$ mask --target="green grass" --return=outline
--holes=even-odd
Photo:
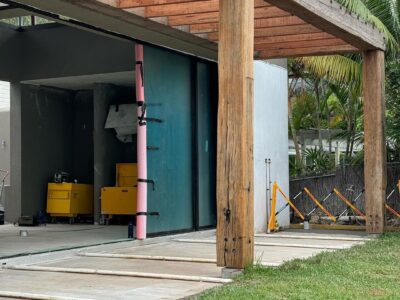
[[[210,290],[198,296],[197,299],[332,299],[400,299],[400,233],[391,233],[384,235],[379,239],[368,242],[364,245],[355,247],[351,249],[334,252],[325,252],[309,259],[291,261],[278,268],[264,268],[258,266],[246,269],[244,274],[235,279],[234,283]]]

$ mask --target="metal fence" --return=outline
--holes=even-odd
[[[364,189],[364,175],[362,166],[355,166],[343,165],[336,170],[335,173],[321,176],[310,177],[298,179],[294,179],[290,181],[290,193],[291,197],[297,194],[306,186],[320,201],[331,192],[335,188],[339,189],[344,196],[351,200],[355,198]],[[389,194],[396,186],[400,178],[400,163],[389,163],[387,170],[387,194]],[[326,208],[335,215],[340,213],[346,209],[346,205],[335,196],[332,196],[325,204]],[[294,203],[302,212],[310,211],[315,205],[308,197],[305,193],[295,200]],[[397,189],[396,192],[392,195],[388,201],[388,204],[398,211],[400,210],[400,195]],[[363,194],[357,202],[357,206],[362,210],[365,211],[364,204],[364,196]]]

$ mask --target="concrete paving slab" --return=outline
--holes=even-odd
[[[0,226],[0,238],[1,242],[0,253],[0,258],[5,257],[27,254],[31,253],[48,251],[58,249],[64,249],[74,247],[79,247],[119,241],[126,239],[127,235],[126,226],[106,226],[50,224],[46,226],[30,227],[22,227],[11,225],[4,225]],[[28,230],[28,237],[20,237],[19,230]]]
[[[306,242],[302,242],[289,240],[287,243],[275,240],[274,241],[270,241],[267,238],[263,239],[255,240],[254,246],[259,246],[279,247],[300,248],[320,249],[333,250],[337,250],[346,249],[358,244],[361,244],[361,242],[355,242],[349,243],[345,245],[340,244],[334,245],[335,240],[331,243],[320,244],[311,242],[308,240]],[[174,241],[184,243],[212,244],[216,244],[216,241],[213,239],[188,239],[174,239]]]
[[[283,239],[293,239],[304,240],[327,241],[327,242],[331,241],[348,242],[352,242],[372,240],[374,238],[366,237],[348,236],[344,236],[340,237],[332,235],[327,235],[305,234],[294,234],[278,233],[274,233],[272,234],[257,234],[256,233],[255,238],[259,238],[278,239],[282,240]]]
[[[221,269],[214,264],[179,262],[159,261],[123,259],[117,258],[100,258],[74,257],[60,261],[38,264],[41,266],[47,266],[71,268],[88,268],[121,271],[137,271],[149,273],[173,274],[180,275],[213,277],[221,277]]]
[[[0,272],[0,290],[7,291],[33,293],[64,297],[77,297],[91,299],[142,299],[146,300],[159,299],[178,299],[199,293],[205,290],[219,285],[215,284],[196,282],[190,282],[171,280],[164,280],[137,278],[118,277],[99,275],[90,275],[44,272],[35,272],[4,270]]]
[[[29,264],[37,268],[67,268],[73,271],[81,269],[100,269],[119,272],[135,272],[164,273],[182,276],[207,276],[207,278],[221,278],[221,269],[214,264],[185,262],[157,261],[134,259],[87,257],[78,256],[79,252],[139,255],[148,255],[216,259],[215,230],[209,231],[149,239],[144,241],[129,241],[105,245],[86,247],[75,250],[52,252],[36,255],[29,255],[16,258],[0,259],[0,264],[7,266],[20,266]],[[3,269],[0,273],[0,291],[23,292],[65,297],[75,297],[93,299],[177,299],[190,296],[217,285],[213,283],[189,282],[178,280],[160,279],[92,274],[77,274],[40,271],[22,271]],[[31,240],[19,238],[19,227],[0,230],[0,238],[5,238],[8,244],[2,243],[0,253],[21,253],[21,251],[41,251],[47,249],[57,249],[66,245],[80,247],[87,245],[88,241],[101,244],[125,237],[126,227],[109,226],[105,227],[84,225],[62,226],[55,225],[44,228],[28,228]],[[256,238],[256,244],[272,242],[284,244],[325,245],[349,247],[360,242],[336,239],[301,239],[301,235],[327,237],[364,238],[368,236],[358,232],[337,232],[292,230],[278,233],[283,236],[273,238],[261,236]],[[274,246],[255,246],[255,260],[262,263],[278,264],[297,258],[306,258],[328,250],[321,249]],[[177,242],[173,239],[211,240],[212,244]]]
[[[140,247],[134,247],[121,249],[117,249],[112,253],[116,253],[132,255],[155,255],[174,256],[202,258],[216,259],[216,246],[213,244],[182,243],[172,241],[160,244],[148,245]],[[324,251],[323,249],[290,248],[286,247],[275,247],[255,246],[255,257],[257,261],[265,263],[281,263],[296,258],[306,258],[315,255]]]
[[[342,237],[365,237],[367,238],[371,236],[367,233],[363,231],[341,230],[316,230],[312,229],[308,230],[300,229],[288,229],[283,231],[277,232],[277,234],[294,235],[300,235],[317,236],[321,236]]]

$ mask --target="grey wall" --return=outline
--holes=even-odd
[[[72,172],[73,157],[71,154],[73,150],[72,135],[73,132],[72,119],[73,112],[72,107],[73,98],[71,93],[61,90],[23,85],[22,88],[21,104],[22,131],[21,140],[22,158],[21,162],[22,166],[22,215],[36,215],[40,209],[45,212],[47,192],[47,183],[51,181],[55,172],[60,171]]]
[[[45,211],[47,192],[47,183],[51,181],[55,172],[62,171],[70,173],[78,182],[87,183],[93,183],[93,93],[89,91],[80,91],[76,93],[70,91],[45,87],[22,85],[21,90],[21,130],[21,170],[20,174],[13,169],[12,191],[21,187],[21,195],[12,194],[6,209],[6,215],[7,221],[15,222],[19,216],[14,213],[16,203],[19,195],[21,201],[20,215],[35,215],[40,211]],[[21,183],[16,177],[21,175]]]
[[[0,169],[10,171],[10,113],[9,109],[0,109]],[[10,182],[10,177],[7,177],[5,182],[8,186]],[[2,179],[4,174],[0,172],[0,180]]]
[[[21,138],[22,132],[22,119],[21,110],[22,105],[21,101],[21,84],[16,82],[11,82],[10,91],[10,102],[11,106],[10,115],[11,119],[10,124],[10,138],[11,142],[10,146],[11,170],[10,178],[11,180],[11,191],[7,195],[5,205],[6,210],[5,213],[5,220],[8,222],[15,222],[21,215],[22,184],[22,148],[21,150],[22,142]]]
[[[93,101],[93,91],[88,90],[86,91],[79,91],[75,93],[74,100],[72,105],[73,113],[73,134],[72,152],[73,160],[72,173],[74,177],[81,183],[93,184],[93,178],[94,174],[93,167],[94,154],[93,135],[94,124]]]
[[[0,80],[9,81],[13,81],[18,80],[20,76],[20,72],[22,53],[22,42],[20,34],[14,30],[2,28],[0,26]]]
[[[69,27],[58,26],[46,29],[30,30],[22,33],[23,61],[22,59],[23,72],[20,77],[22,80],[71,76],[79,75],[118,72],[133,70],[135,65],[134,56],[134,44],[126,41],[122,41],[91,33]]]
[[[30,29],[20,32],[10,29],[0,28],[0,80],[11,81],[18,81],[59,77],[109,73],[134,70],[134,43],[123,41],[69,27],[53,24],[44,26],[38,26],[34,29]]]
[[[284,67],[286,60],[281,61],[274,61],[274,64],[260,61],[255,62],[254,67],[254,174],[255,228],[256,232],[266,232],[267,219],[266,170],[265,159],[271,159],[271,181],[277,181],[280,186],[285,193],[289,195],[289,176],[288,153],[288,139],[287,84],[288,78],[287,71]],[[289,225],[289,210],[287,209],[277,217],[280,226],[285,226]],[[283,197],[278,197],[277,205],[278,209],[285,204]]]

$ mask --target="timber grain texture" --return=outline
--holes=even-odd
[[[385,73],[384,66],[385,60],[383,51],[366,51],[363,55],[363,80],[364,102],[364,149],[365,147],[364,162],[365,192],[366,226],[368,233],[383,233],[385,224],[385,197],[387,181],[386,158],[385,127]]]
[[[219,101],[218,134],[217,190],[217,265],[232,268],[242,268],[253,263],[254,249],[254,214],[253,191],[253,69],[254,29],[254,1],[220,0],[219,74]]]
[[[268,2],[299,17],[308,23],[317,27],[321,30],[345,41],[351,45],[361,50],[365,50],[378,49],[385,50],[385,43],[383,35],[377,29],[363,21],[356,16],[351,14],[343,7],[339,5],[336,1],[328,0],[268,0]]]

